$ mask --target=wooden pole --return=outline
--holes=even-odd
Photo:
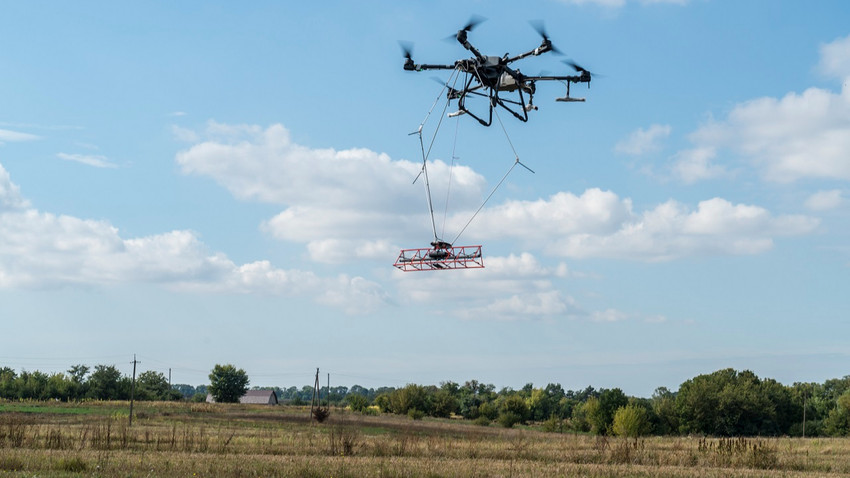
[[[131,391],[131,395],[129,417],[129,426],[132,426],[133,411],[134,399],[135,386],[136,368],[136,364],[141,362],[136,361],[136,356],[134,353],[134,359],[132,363],[133,365],[133,370]]]

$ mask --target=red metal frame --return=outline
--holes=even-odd
[[[457,269],[484,268],[481,245],[476,246],[462,246],[441,248],[403,249],[393,266],[405,272],[406,271],[451,270]]]

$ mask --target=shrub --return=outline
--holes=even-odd
[[[491,424],[491,420],[488,418],[484,416],[480,416],[474,420],[473,421],[474,425],[484,426],[488,426]]]
[[[499,414],[497,420],[500,425],[506,428],[512,428],[514,425],[523,421],[521,417],[517,414],[513,412],[508,411]]]
[[[425,416],[424,412],[415,408],[410,408],[412,409],[409,409],[407,414],[410,419],[414,420],[420,420]]]
[[[359,412],[363,412],[369,407],[369,402],[367,398],[362,395],[358,394],[349,394],[345,399],[348,403],[352,411]]]
[[[648,434],[650,429],[650,424],[647,415],[646,409],[636,405],[626,405],[628,406],[618,408],[614,415],[612,427],[613,433],[618,436],[625,437],[637,437]]]

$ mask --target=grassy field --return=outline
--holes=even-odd
[[[154,477],[167,476],[192,477],[527,477],[574,476],[597,477],[756,477],[767,476],[798,477],[845,476],[850,475],[850,439],[747,438],[723,439],[692,437],[621,439],[544,432],[534,426],[508,429],[455,420],[414,420],[398,416],[364,416],[336,409],[323,425],[308,421],[308,408],[153,402],[136,403],[133,427],[128,426],[127,402],[87,402],[80,404],[32,402],[0,402],[0,477],[53,477],[86,476]]]

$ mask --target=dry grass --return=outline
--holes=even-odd
[[[132,427],[127,426],[126,402],[84,403],[86,413],[68,413],[68,404],[41,404],[37,412],[17,413],[8,401],[0,415],[0,476],[18,477],[113,476],[139,477],[182,476],[237,477],[245,476],[314,477],[509,477],[513,476],[664,477],[753,477],[772,476],[795,477],[845,476],[850,473],[850,439],[749,438],[745,439],[664,438],[618,439],[579,435],[547,433],[534,429],[509,429],[483,427],[456,420],[414,420],[395,416],[363,416],[336,410],[324,424],[311,422],[309,408],[208,404],[162,403],[140,404]]]

